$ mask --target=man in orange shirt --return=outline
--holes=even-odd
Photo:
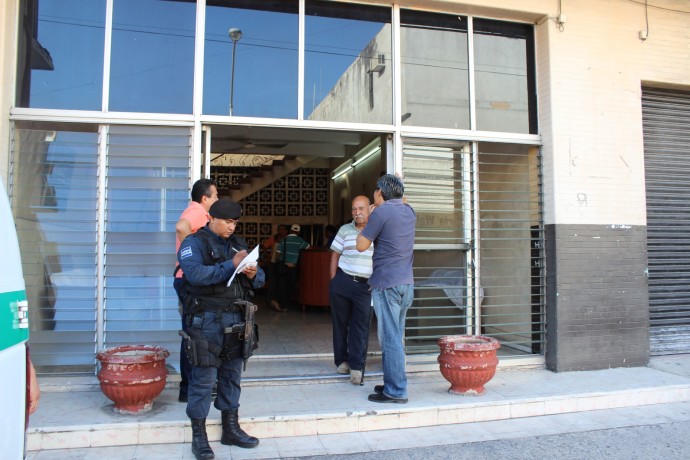
[[[182,242],[189,234],[195,233],[199,229],[205,226],[208,221],[208,213],[211,205],[218,200],[217,188],[215,182],[210,179],[200,179],[194,183],[191,193],[191,201],[189,205],[182,213],[176,225],[176,254]],[[188,377],[191,366],[189,362],[182,342],[180,353],[180,371],[181,379],[180,383],[179,402],[187,402]],[[179,290],[181,287],[183,271],[179,269],[179,263],[177,263],[175,271],[174,287],[179,297]],[[182,314],[182,308],[180,302],[179,307],[180,314]],[[182,324],[184,329],[184,318],[182,318]]]

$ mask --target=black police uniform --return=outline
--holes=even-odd
[[[238,425],[238,415],[241,374],[243,362],[239,335],[228,336],[224,330],[243,321],[243,312],[233,302],[247,299],[251,288],[260,288],[265,278],[263,271],[259,268],[256,277],[251,281],[239,272],[229,287],[225,285],[235,270],[232,260],[236,253],[247,249],[245,241],[233,235],[227,239],[218,236],[207,225],[183,240],[178,253],[178,260],[184,273],[185,315],[188,319],[186,330],[190,336],[204,339],[212,350],[211,359],[218,357],[219,361],[192,366],[189,381],[187,415],[192,420],[193,438],[192,449],[197,457],[202,459],[213,458],[213,453],[207,441],[204,422],[209,412],[212,389],[217,380],[217,394],[214,405],[222,414],[223,430],[222,443],[249,447],[258,446],[258,439],[247,435]],[[221,200],[213,204],[209,213],[216,218],[235,218],[231,212],[240,206],[228,200]]]

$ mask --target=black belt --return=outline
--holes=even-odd
[[[351,275],[343,271],[342,269],[338,268],[338,270],[342,272],[345,275],[350,278],[355,282],[360,283],[365,283],[367,282],[369,278],[362,277],[358,276]]]
[[[201,312],[221,312],[240,313],[244,311],[240,306],[236,305],[232,299],[227,299],[233,302],[229,305],[226,303],[221,304],[205,303],[202,299],[198,299],[198,306],[194,310],[194,314]]]

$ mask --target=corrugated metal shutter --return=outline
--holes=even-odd
[[[690,92],[643,88],[642,97],[647,214],[647,239],[649,278],[650,332],[650,353],[656,355],[690,352]]]

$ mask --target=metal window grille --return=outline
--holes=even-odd
[[[544,271],[541,164],[537,148],[518,145],[483,143],[430,144],[426,141],[408,140],[403,149],[403,167],[407,200],[417,213],[414,268],[415,282],[415,298],[407,317],[406,332],[407,353],[425,353],[437,351],[436,340],[442,336],[460,334],[493,336],[501,341],[504,353],[526,354],[541,353],[544,339]]]
[[[167,347],[171,352],[170,362],[178,361],[179,339],[176,332],[180,325],[177,297],[172,287],[172,278],[175,265],[175,224],[189,201],[188,189],[190,168],[191,130],[187,128],[132,126],[112,126],[108,129],[105,215],[104,252],[104,346],[110,347],[134,343],[144,343]]]

